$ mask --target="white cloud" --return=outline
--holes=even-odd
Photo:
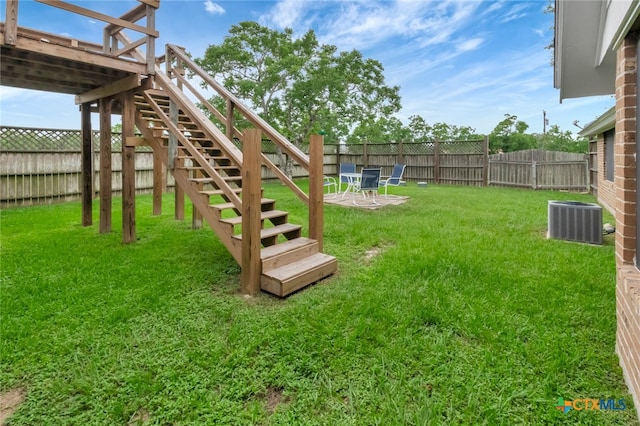
[[[266,14],[260,18],[260,22],[264,25],[272,24],[278,28],[293,28],[297,27],[305,12],[305,5],[311,5],[311,3],[301,0],[281,0]]]
[[[225,9],[223,8],[219,5],[210,0],[206,0],[204,3],[206,12],[212,15],[221,15],[225,13]]]
[[[340,13],[333,13],[333,20],[319,24],[320,30],[319,35],[325,42],[351,48],[363,49],[399,37],[416,47],[423,47],[443,43],[449,40],[452,34],[458,30],[474,16],[474,12],[479,6],[480,2],[440,1],[393,1],[389,2],[361,2],[341,3]]]
[[[475,38],[468,40],[458,43],[457,43],[456,47],[458,51],[462,52],[466,52],[471,51],[478,49],[480,45],[484,42],[484,39],[480,38]]]
[[[517,3],[501,18],[500,23],[505,23],[525,17],[528,14],[522,11],[527,8],[527,3],[521,3],[519,4]]]

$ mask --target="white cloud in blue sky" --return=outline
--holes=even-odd
[[[275,29],[292,28],[298,36],[313,28],[320,42],[335,45],[342,51],[358,49],[367,57],[379,60],[384,67],[387,83],[401,87],[403,109],[398,116],[406,121],[410,115],[420,114],[428,123],[443,122],[474,127],[479,133],[489,133],[506,114],[513,114],[530,125],[530,132],[542,132],[542,110],[546,111],[551,124],[558,124],[563,130],[578,131],[571,123],[578,119],[584,125],[606,111],[614,102],[611,96],[566,100],[560,105],[558,91],[553,88],[553,70],[551,66],[551,52],[545,48],[552,40],[553,15],[544,13],[547,1],[401,0],[370,1],[308,0],[253,1],[209,0],[161,0],[155,24],[160,32],[156,55],[161,55],[165,42],[184,46],[195,57],[201,57],[208,45],[221,43],[231,26],[245,20],[252,20]],[[0,92],[0,123],[6,125],[64,128],[79,128],[80,117],[72,96],[3,88]],[[88,26],[86,19],[33,2],[22,1],[18,17],[19,25],[59,34],[68,33],[78,39],[102,42],[101,24]],[[136,1],[74,2],[103,13],[119,16],[136,6]],[[32,108],[36,97],[55,106],[35,112]],[[4,21],[4,2],[0,2],[0,15]]]
[[[223,7],[216,3],[210,0],[206,0],[204,3],[206,12],[212,15],[222,15],[225,13],[225,9]]]

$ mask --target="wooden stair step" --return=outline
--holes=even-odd
[[[276,237],[282,234],[289,234],[295,232],[299,232],[303,228],[299,225],[296,225],[287,223],[285,224],[277,225],[269,228],[265,228],[261,230],[260,235],[261,240]],[[242,240],[242,234],[233,235],[233,239]]]
[[[200,183],[211,183],[214,181],[213,178],[209,177],[203,177],[201,178],[190,178],[189,180],[193,182]]]
[[[337,261],[335,257],[322,253],[317,253],[272,270],[263,273],[261,277],[261,288],[265,291],[283,297],[293,292],[318,281],[334,273],[337,269]]]
[[[288,212],[284,211],[276,210],[271,210],[267,211],[261,212],[261,220],[265,220],[272,219],[285,216],[288,216]],[[238,225],[242,223],[242,216],[238,216],[231,218],[221,219],[221,222],[227,223],[233,225]]]
[[[218,189],[214,190],[205,190],[199,191],[200,193],[209,196],[211,196],[222,195],[226,193],[222,190]],[[231,189],[234,193],[238,194],[242,192],[242,188],[231,188]]]
[[[224,203],[211,205],[212,208],[222,211],[223,210],[230,209],[234,209],[235,207],[233,203],[229,202],[230,203]],[[270,205],[274,205],[275,204],[275,200],[266,198],[262,198],[261,201],[262,206]]]
[[[309,256],[319,252],[319,245],[317,240],[311,239],[304,237],[300,237],[266,247],[261,249],[262,271],[265,272],[285,265]]]

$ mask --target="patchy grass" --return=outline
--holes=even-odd
[[[172,196],[165,196],[163,216],[151,216],[151,197],[139,196],[137,204],[137,243],[121,245],[119,200],[114,200],[114,233],[98,234],[98,225],[82,228],[79,203],[2,210],[0,298],[0,392],[23,388],[26,398],[8,422],[12,425],[53,424],[213,424],[316,425],[551,424],[622,425],[637,424],[636,414],[615,354],[615,268],[613,235],[606,236],[602,247],[545,239],[547,199],[568,199],[592,202],[591,196],[553,192],[440,186],[410,187],[393,189],[412,198],[405,204],[372,212],[328,205],[325,211],[325,251],[338,257],[339,269],[335,276],[282,300],[266,295],[248,300],[239,295],[239,267],[209,229],[196,230],[172,218]],[[611,412],[571,411],[565,415],[554,408],[559,398],[625,399],[627,410]],[[289,211],[292,222],[307,224],[304,206],[280,185],[265,185],[266,196],[277,198],[279,208]]]

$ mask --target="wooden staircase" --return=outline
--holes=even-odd
[[[160,5],[159,0],[139,0],[136,7],[116,18],[64,1],[36,0],[43,5],[104,22],[102,45],[18,26],[18,0],[6,1],[6,20],[0,23],[0,36],[2,85],[73,94],[81,107],[83,136],[82,141],[82,194],[83,226],[92,224],[93,170],[93,153],[91,137],[91,111],[100,112],[101,128],[110,129],[112,106],[119,107],[126,141],[122,157],[123,185],[123,242],[135,241],[135,145],[142,144],[152,145],[156,157],[170,169],[176,182],[237,261],[242,265],[243,285],[250,283],[250,294],[258,291],[258,277],[262,289],[279,296],[284,296],[333,273],[337,267],[336,258],[322,253],[322,161],[313,161],[201,69],[182,48],[168,44],[164,56],[155,57],[155,41],[160,36],[155,27],[155,14]],[[260,198],[259,168],[262,164],[309,207],[309,235],[318,240],[303,237],[301,225],[289,223],[288,212],[276,209],[276,200]],[[269,139],[296,164],[310,173],[309,196],[257,149],[260,141],[259,134]],[[100,136],[106,154],[101,162],[101,200],[111,204],[111,136]],[[243,153],[231,141],[238,138],[244,145],[245,137],[233,124],[237,114],[252,127],[248,165],[243,163]],[[222,112],[215,108],[195,86],[205,84],[223,100]],[[100,232],[110,232],[112,211],[106,207],[101,213]],[[143,135],[142,139],[134,137],[134,122]],[[195,104],[193,99],[206,108],[210,116],[205,115]],[[159,67],[164,62],[165,72]],[[322,152],[313,155],[322,158]]]
[[[169,90],[158,87],[139,91],[135,96],[136,115],[135,119],[136,125],[161,160],[172,173],[176,183],[192,201],[193,205],[218,236],[236,260],[241,264],[242,248],[241,217],[242,185],[242,153],[196,106],[178,93],[172,82],[164,74],[156,72],[155,81]],[[288,212],[276,208],[276,200],[262,197],[259,205],[261,228],[260,234],[261,290],[283,297],[332,274],[337,270],[337,258],[320,252],[318,241],[302,236],[302,225],[289,223]]]

